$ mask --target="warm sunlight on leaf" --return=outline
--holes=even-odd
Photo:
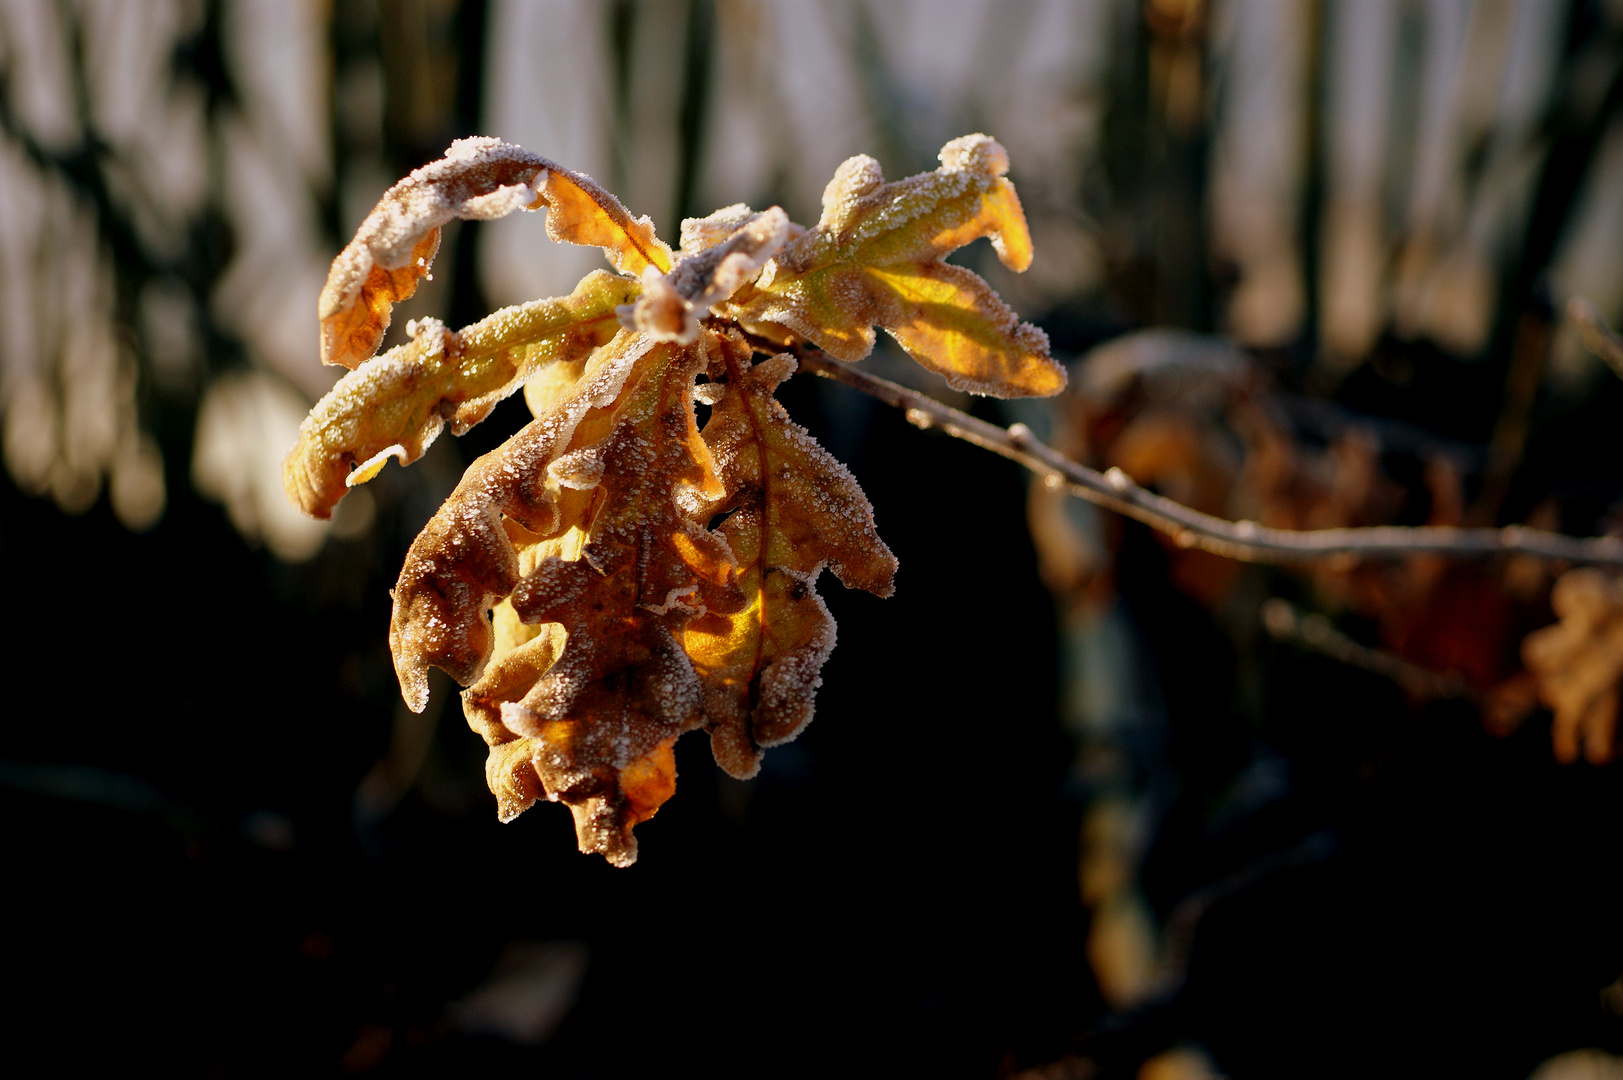
[[[405,465],[417,460],[447,422],[458,436],[485,418],[500,401],[549,367],[557,364],[570,383],[591,350],[607,342],[619,329],[614,310],[638,294],[636,283],[599,270],[584,278],[571,296],[504,309],[455,334],[433,319],[420,320],[411,341],[369,361],[342,378],[302,423],[299,441],[284,463],[284,484],[292,501],[310,515],[325,519],[350,486],[369,480],[391,455]]]
[[[426,702],[425,668],[439,664],[465,684],[482,675],[496,643],[486,612],[510,593],[512,609],[523,622],[561,624],[566,636],[561,651],[550,631],[503,657],[494,674],[469,693],[468,712],[489,740],[502,744],[516,736],[533,740],[531,760],[545,794],[572,806],[583,850],[599,851],[618,863],[635,858],[631,827],[657,809],[663,744],[701,723],[697,677],[674,635],[696,611],[739,606],[731,552],[695,513],[724,492],[693,419],[692,381],[707,361],[703,352],[623,333],[555,412],[530,424],[510,445],[480,460],[413,547],[397,589],[392,643],[409,704]],[[544,542],[572,530],[578,537],[578,552],[547,553],[525,575],[510,535]],[[496,511],[507,514],[523,531],[500,523]],[[636,781],[633,789],[621,790],[622,772]]]
[[[834,645],[834,624],[814,586],[826,564],[845,585],[888,597],[897,563],[875,531],[872,509],[852,475],[797,425],[771,395],[794,370],[794,359],[783,353],[750,367],[750,348],[737,340],[723,342],[726,382],[704,431],[728,494],[715,509],[732,511],[719,530],[731,546],[748,607],[732,614],[708,612],[687,622],[682,642],[703,682],[704,705],[716,759],[732,776],[749,777],[758,770],[762,748],[793,739],[810,719],[821,669]]]
[[[857,361],[873,350],[875,325],[890,331],[913,358],[963,391],[1002,397],[1053,395],[1065,387],[1065,371],[1049,357],[1046,335],[1018,318],[976,274],[940,262],[945,255],[978,237],[989,236],[1002,263],[1019,272],[1027,268],[1032,254],[1029,232],[1014,188],[1005,178],[1009,163],[1003,147],[982,134],[950,141],[940,152],[940,169],[885,185],[877,161],[859,156],[844,162],[824,193],[820,224],[786,246],[731,313],[740,323],[772,340],[784,340],[784,331],[800,335],[841,360]]]
[[[592,180],[496,139],[465,140],[388,192],[335,264],[322,298],[323,358],[355,368],[313,409],[283,470],[289,497],[309,514],[326,517],[348,488],[371,478],[391,456],[411,463],[447,424],[460,435],[521,386],[535,420],[473,466],[413,543],[394,591],[390,641],[404,700],[419,713],[428,704],[427,668],[439,666],[462,684],[466,719],[490,746],[486,776],[504,822],[543,798],[570,806],[580,847],[624,866],[636,860],[634,828],[675,793],[675,739],[704,726],[718,764],[737,777],[754,775],[765,747],[791,740],[808,724],[836,628],[814,585],[825,566],[846,586],[889,596],[896,567],[855,478],[790,418],[773,393],[797,366],[788,352],[751,363],[761,341],[818,344],[846,360],[869,352],[877,324],[956,387],[1003,396],[1057,393],[1066,379],[1040,330],[1020,322],[977,275],[940,258],[984,235],[1007,265],[1021,271],[1031,262],[1030,240],[1002,147],[983,135],[949,142],[939,170],[886,186],[871,158],[848,160],[828,188],[821,223],[806,231],[775,206],[758,213],[740,204],[683,223],[679,257]],[[455,334],[431,317],[416,321],[410,343],[370,360],[395,304],[426,274],[443,223],[547,207],[551,239],[603,247],[618,275],[595,271],[568,297],[507,308]],[[695,398],[713,409],[701,434]]]
[[[333,264],[319,302],[322,362],[354,368],[374,353],[390,323],[392,305],[411,297],[438,249],[440,228],[452,219],[490,220],[524,209],[548,208],[547,234],[555,241],[602,247],[617,271],[635,275],[651,265],[662,271],[670,268],[670,251],[655,235],[649,218],[634,219],[618,201],[587,176],[567,170],[521,148],[490,138],[471,138],[454,142],[444,158],[417,170],[385,193]]]

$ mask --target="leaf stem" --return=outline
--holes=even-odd
[[[813,348],[797,344],[792,348],[803,369],[845,384],[904,411],[909,421],[923,428],[934,427],[1021,464],[1041,476],[1048,488],[1070,493],[1140,521],[1171,536],[1179,546],[1197,548],[1240,561],[1271,563],[1303,562],[1329,558],[1397,559],[1419,554],[1477,557],[1516,554],[1580,564],[1623,566],[1623,540],[1610,537],[1583,539],[1512,524],[1501,528],[1412,527],[1394,526],[1308,530],[1273,529],[1250,521],[1231,521],[1203,513],[1140,487],[1118,467],[1102,473],[1072,461],[1045,445],[1022,423],[1003,428],[964,413],[924,395],[829,358]]]

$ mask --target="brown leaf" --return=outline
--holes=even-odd
[[[479,459],[411,546],[394,592],[390,644],[405,701],[420,712],[428,700],[427,668],[438,665],[463,684],[464,714],[490,747],[486,775],[504,821],[544,797],[570,806],[581,847],[623,866],[636,859],[634,829],[674,793],[676,738],[705,725],[718,761],[736,776],[756,771],[763,747],[792,738],[808,722],[835,628],[814,586],[825,565],[846,585],[888,596],[897,564],[874,530],[872,510],[852,476],[789,418],[772,394],[795,367],[787,353],[753,366],[749,331],[782,340],[800,333],[852,358],[868,351],[878,324],[958,386],[1005,395],[1055,392],[1065,381],[1040,332],[1019,322],[978,277],[940,258],[982,235],[1015,270],[1030,262],[1030,241],[1001,146],[981,135],[948,144],[939,171],[886,186],[870,159],[852,159],[830,185],[818,229],[801,230],[776,206],[757,214],[741,204],[683,224],[680,260],[590,179],[494,139],[467,140],[390,191],[337,261],[322,300],[324,357],[358,367],[313,412],[284,468],[290,496],[311,513],[327,514],[349,484],[365,481],[391,456],[413,461],[447,422],[461,432],[522,384],[535,419],[498,450]],[[624,278],[596,272],[569,297],[512,308],[453,335],[432,318],[415,325],[411,344],[367,363],[397,302],[426,272],[442,223],[546,206],[553,240],[602,246]],[[714,409],[703,435],[695,425],[695,395]]]
[[[590,351],[608,342],[618,330],[614,309],[638,293],[636,282],[597,270],[581,281],[571,296],[504,309],[454,334],[434,319],[419,320],[412,341],[366,362],[339,380],[301,425],[299,441],[283,463],[284,486],[291,501],[311,516],[325,519],[349,488],[372,478],[392,455],[404,466],[418,459],[448,422],[458,436],[487,417],[495,405],[551,365],[572,385]]]
[[[1523,642],[1523,659],[1538,681],[1540,697],[1553,711],[1552,742],[1556,758],[1563,763],[1574,763],[1581,753],[1591,764],[1602,765],[1614,759],[1618,750],[1619,688],[1623,678],[1623,583],[1599,569],[1583,568],[1564,573],[1552,591],[1551,604],[1561,621],[1528,635]]]
[[[485,612],[510,593],[512,610],[526,622],[560,623],[566,640],[538,637],[513,649],[465,698],[470,721],[499,746],[523,737],[540,787],[531,786],[510,748],[493,755],[491,769],[505,816],[525,808],[524,793],[542,792],[571,806],[582,850],[598,851],[621,866],[635,859],[634,824],[651,816],[675,784],[671,742],[701,722],[698,680],[675,635],[695,611],[739,605],[731,554],[723,538],[706,530],[696,512],[724,492],[692,413],[692,380],[706,361],[702,348],[652,343],[640,335],[623,334],[583,375],[582,390],[524,430],[508,447],[480,460],[413,546],[396,592],[393,646],[404,693],[414,708],[427,699],[423,672],[433,663],[467,684],[482,675],[495,643]],[[578,557],[545,554],[523,580],[512,528],[503,513],[538,543],[573,534]]]
[[[988,136],[971,134],[945,145],[938,170],[885,185],[877,162],[861,155],[844,162],[824,192],[821,222],[785,247],[729,312],[745,326],[771,340],[786,341],[785,333],[800,335],[841,360],[858,361],[873,350],[875,325],[888,330],[914,359],[963,391],[1002,397],[1051,396],[1065,387],[1065,370],[1050,358],[1045,334],[1019,319],[976,274],[941,262],[945,255],[978,237],[989,236],[1002,263],[1021,272],[1031,261],[1031,241],[1018,197],[1006,177],[1008,158],[1002,147]]]
[[[395,591],[390,644],[405,700],[417,712],[427,704],[426,668],[437,665],[465,685],[480,676],[493,645],[487,614],[496,601],[510,594],[520,579],[519,558],[508,532],[515,525],[536,541],[560,538],[577,523],[597,478],[586,476],[563,460],[587,414],[612,409],[637,362],[651,347],[637,335],[624,331],[593,356],[576,385],[552,412],[531,422],[496,451],[479,458],[411,546]]]
[[[720,528],[738,563],[738,582],[748,606],[734,613],[707,612],[686,623],[681,641],[700,678],[715,759],[730,774],[744,779],[758,771],[762,747],[792,740],[810,720],[821,669],[834,645],[834,624],[814,584],[826,564],[845,585],[889,596],[897,561],[876,534],[871,507],[849,471],[795,424],[772,394],[795,369],[794,358],[784,353],[750,367],[750,349],[737,339],[721,342],[727,380],[704,431],[728,494],[718,506],[732,511]]]
[[[617,271],[638,275],[648,266],[669,270],[670,252],[656,237],[649,218],[634,219],[616,199],[587,176],[567,170],[520,147],[488,137],[454,141],[446,157],[416,170],[386,192],[358,229],[355,236],[334,261],[318,304],[323,362],[353,369],[375,352],[390,322],[392,305],[411,297],[438,249],[440,228],[452,219],[489,220],[523,209],[549,208],[547,232],[555,241],[602,247]]]

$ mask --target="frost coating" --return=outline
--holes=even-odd
[[[322,362],[354,368],[374,353],[389,325],[393,305],[410,297],[428,271],[438,249],[441,227],[453,219],[490,220],[524,209],[548,208],[547,232],[554,241],[602,247],[617,271],[637,274],[650,265],[664,271],[670,264],[669,250],[656,239],[649,218],[634,219],[617,200],[587,176],[563,168],[520,147],[486,136],[455,141],[444,158],[416,170],[387,191],[334,262],[318,302]]]
[[[789,220],[782,208],[775,206],[742,219],[730,234],[710,247],[690,252],[687,243],[703,243],[711,234],[706,226],[723,224],[723,218],[684,221],[684,255],[666,275],[651,267],[643,271],[643,296],[636,303],[618,309],[622,325],[647,333],[657,339],[689,344],[697,337],[699,323],[716,305],[732,297],[745,280],[755,275],[783,246],[789,235]]]
[[[819,225],[791,242],[763,269],[753,292],[728,313],[748,329],[774,340],[785,340],[784,331],[806,338],[841,360],[856,362],[872,352],[875,326],[885,328],[918,363],[942,375],[957,389],[1000,397],[1053,395],[1065,387],[1065,371],[1049,357],[1047,335],[1020,320],[975,273],[940,261],[950,252],[980,237],[989,237],[1001,262],[1018,272],[1028,268],[1033,253],[1018,195],[1004,175],[1009,167],[1006,151],[986,135],[970,135],[950,142],[942,149],[940,169],[885,185],[876,161],[861,155],[841,165],[824,193]]]
[[[738,580],[748,605],[739,612],[706,614],[687,623],[683,644],[703,680],[706,721],[717,763],[733,775],[745,779],[758,771],[762,748],[793,739],[811,719],[821,669],[834,647],[834,624],[814,584],[826,564],[845,585],[889,596],[897,561],[875,532],[872,509],[850,472],[790,419],[772,393],[796,369],[793,357],[783,353],[751,366],[749,346],[733,338],[719,342],[728,381],[704,431],[728,494],[711,509],[733,511],[720,528],[738,561]]]
[[[739,778],[755,773],[765,748],[794,738],[810,720],[836,628],[816,586],[825,567],[847,586],[889,596],[896,567],[856,479],[786,414],[773,393],[796,369],[795,357],[767,346],[814,344],[847,361],[865,356],[882,326],[918,360],[963,389],[1006,396],[1055,393],[1065,382],[1040,331],[1020,321],[975,274],[941,261],[953,250],[984,235],[1012,269],[1030,264],[1030,240],[1001,145],[981,134],[947,143],[939,170],[887,184],[873,158],[850,158],[829,182],[816,228],[798,227],[777,206],[758,213],[740,204],[682,223],[679,257],[589,178],[495,139],[464,140],[390,190],[334,265],[321,306],[324,357],[353,368],[312,412],[283,468],[289,498],[314,516],[326,516],[348,487],[369,480],[389,458],[412,462],[446,426],[459,435],[522,385],[535,420],[472,467],[412,545],[393,593],[390,644],[404,700],[419,712],[428,700],[427,668],[438,665],[462,683],[464,715],[490,748],[485,771],[502,822],[544,799],[570,807],[580,847],[623,867],[636,859],[635,829],[675,793],[674,741],[689,730],[707,729],[717,763]],[[594,272],[570,296],[506,309],[456,333],[431,317],[408,324],[410,343],[371,358],[396,303],[427,273],[443,222],[545,207],[551,239],[602,247],[617,274]],[[711,410],[701,434],[696,402]]]
[[[396,589],[392,639],[403,692],[414,709],[426,703],[426,667],[441,666],[471,688],[466,703],[469,719],[494,747],[526,739],[537,784],[530,784],[512,750],[502,750],[502,789],[518,811],[542,793],[572,806],[582,847],[623,863],[635,857],[634,824],[652,815],[674,787],[674,759],[660,749],[701,722],[698,680],[674,633],[696,611],[739,607],[732,554],[722,536],[711,533],[683,507],[690,490],[718,499],[724,491],[693,421],[691,389],[705,355],[625,331],[589,365],[577,392],[498,451],[480,460],[414,544]],[[564,643],[552,632],[530,652],[545,652],[547,664],[499,669],[495,686],[482,678],[497,643],[487,613],[504,598],[522,622],[558,624]],[[577,536],[574,552],[547,552],[526,571],[513,541],[515,530],[526,545],[541,547],[571,532]]]
[[[309,515],[326,519],[350,486],[369,480],[392,454],[405,466],[420,458],[447,422],[459,436],[484,419],[497,404],[549,366],[581,361],[619,331],[613,310],[637,292],[635,283],[598,270],[585,278],[570,296],[501,310],[458,333],[450,333],[438,320],[425,319],[413,325],[413,340],[363,364],[342,378],[301,423],[299,440],[283,464],[283,479],[289,498]]]

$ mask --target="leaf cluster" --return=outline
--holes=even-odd
[[[897,563],[876,532],[872,509],[853,476],[788,415],[773,393],[797,368],[789,349],[815,346],[846,362],[866,357],[882,327],[915,359],[961,390],[998,396],[1055,395],[1066,383],[1041,331],[1020,321],[978,276],[943,257],[982,236],[1014,271],[1030,265],[1031,241],[1002,146],[981,134],[948,142],[934,171],[887,184],[873,158],[848,159],[825,190],[819,223],[804,229],[775,206],[759,213],[739,204],[684,223],[675,252],[590,178],[493,138],[466,139],[386,193],[335,262],[319,303],[322,360],[352,369],[312,411],[283,467],[287,495],[306,513],[325,518],[350,487],[372,478],[390,458],[414,462],[446,426],[460,435],[521,387],[534,419],[497,450],[477,460],[411,546],[394,592],[390,642],[403,695],[414,711],[427,705],[427,668],[439,666],[461,682],[466,719],[488,744],[487,778],[505,821],[542,799],[569,805],[581,847],[625,866],[636,859],[634,829],[675,792],[674,741],[686,731],[706,729],[718,764],[737,778],[755,774],[765,748],[794,738],[808,722],[836,630],[815,585],[826,567],[846,586],[889,596]],[[410,342],[375,357],[393,310],[428,272],[444,223],[544,208],[552,240],[601,247],[614,271],[591,272],[570,295],[507,308],[455,333],[433,318],[410,324]],[[694,402],[711,406],[701,431]]]

